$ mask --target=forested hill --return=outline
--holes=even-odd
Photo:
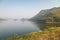
[[[60,21],[60,7],[54,7],[54,8],[43,10],[41,10],[38,14],[31,18],[31,20],[46,20],[53,16],[55,19],[59,19]]]

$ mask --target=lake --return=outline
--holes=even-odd
[[[39,24],[35,22],[29,21],[22,21],[18,20],[20,21],[9,20],[7,21],[0,21],[0,40],[5,40],[5,38],[9,37],[15,34],[19,35],[28,34],[28,33],[37,31],[44,27],[44,26]]]

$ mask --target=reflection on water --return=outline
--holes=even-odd
[[[42,30],[46,27],[45,23],[41,23],[36,21],[34,21],[34,24],[41,30]]]
[[[37,21],[33,21],[36,26],[41,30],[45,29],[43,28],[52,27],[60,27],[60,23],[45,23]]]
[[[12,36],[15,34],[20,35],[21,35],[32,32],[40,30],[39,29],[33,22],[27,21],[21,22],[23,21],[1,21],[0,24],[0,40],[2,40],[7,37]]]

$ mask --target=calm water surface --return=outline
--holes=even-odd
[[[37,31],[41,29],[37,25],[41,26],[38,24],[30,21],[25,21],[23,22],[23,21],[0,21],[0,40],[4,40],[7,37],[14,35],[14,34],[17,34],[17,35],[23,35],[24,34],[32,32]],[[37,24],[37,25],[36,25]]]

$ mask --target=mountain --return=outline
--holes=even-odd
[[[51,20],[53,16],[54,20],[59,19],[60,21],[60,7],[55,7],[50,9],[41,10],[38,14],[31,18],[31,20]]]

